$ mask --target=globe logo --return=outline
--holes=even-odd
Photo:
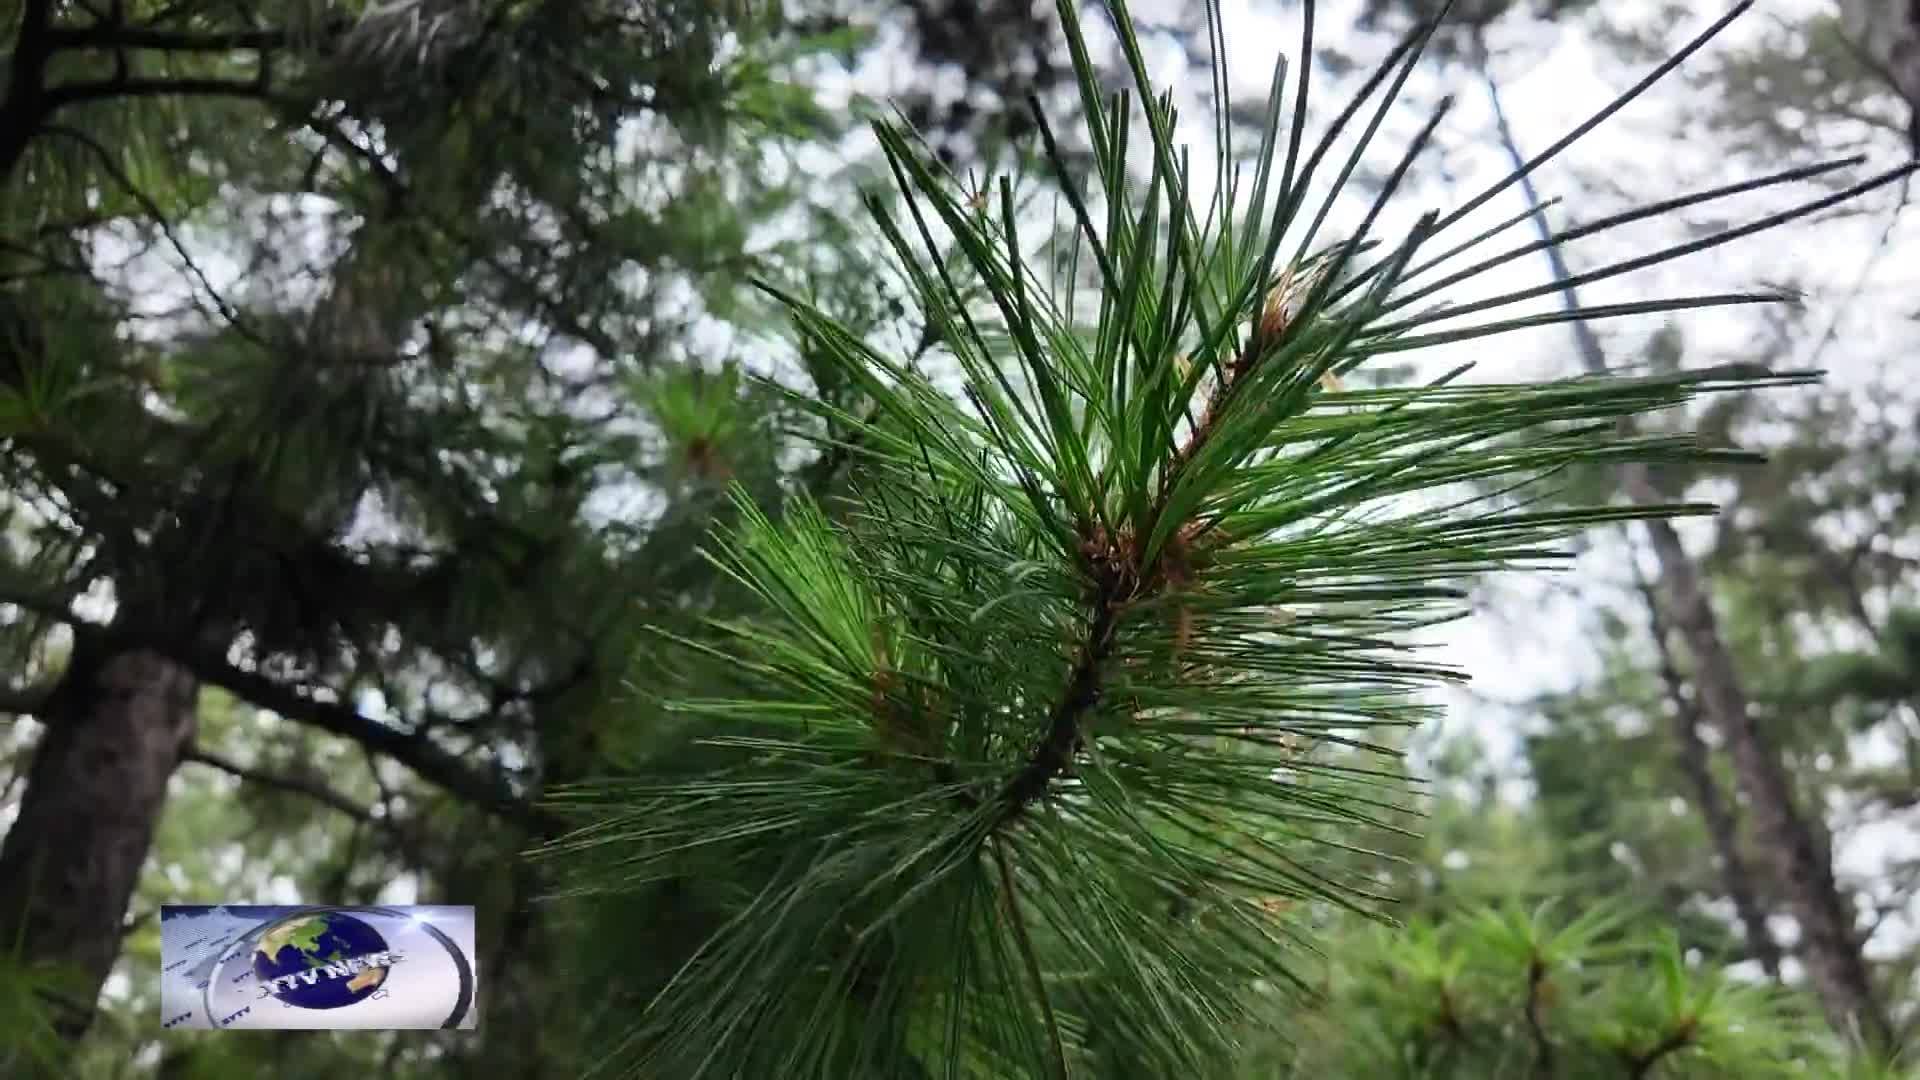
[[[273,996],[291,1006],[309,1009],[336,1009],[365,1000],[381,988],[395,959],[381,934],[364,921],[340,912],[311,912],[270,927],[252,951],[251,965],[254,975]]]

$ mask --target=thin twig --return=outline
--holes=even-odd
[[[1632,1080],[1643,1080],[1663,1058],[1686,1047],[1692,1042],[1697,1023],[1691,1018],[1685,1018],[1671,1031],[1658,1042],[1641,1053],[1626,1055],[1629,1074]]]
[[[246,50],[255,51],[285,48],[295,43],[295,34],[286,29],[219,31],[200,33],[181,32],[141,26],[56,27],[49,30],[45,39],[53,50],[89,50],[132,49],[163,52],[226,52]],[[339,33],[351,25],[350,20],[336,19],[321,30],[322,34]]]
[[[1064,1045],[1046,990],[1042,974],[1019,907],[1011,866],[1006,856],[1001,838],[996,834],[990,842],[1002,883],[1003,897],[1013,933],[1042,1014],[1054,1060],[1054,1076],[1061,1080],[1066,1080],[1069,1074]]]
[[[1909,150],[1916,158],[1920,158],[1920,102],[1913,98],[1896,74],[1877,58],[1852,35],[1844,32],[1835,33],[1854,60],[1880,81],[1885,89],[1907,106],[1909,113],[1909,126],[1905,133],[1909,142]],[[1793,28],[1777,13],[1772,20],[1790,32]],[[1903,203],[1905,190],[1903,185]]]
[[[1525,1009],[1526,1020],[1535,1051],[1534,1064],[1534,1075],[1545,1080],[1554,1075],[1554,1052],[1552,1043],[1547,1034],[1541,1012],[1543,1003],[1542,995],[1548,968],[1537,954],[1530,960],[1528,976],[1528,988]]]
[[[1901,180],[1898,197],[1874,246],[1863,262],[1853,283],[1834,306],[1826,327],[1805,361],[1795,366],[1805,369],[1817,370],[1821,358],[1828,346],[1836,340],[1841,322],[1859,300],[1873,271],[1890,249],[1892,236],[1910,202],[1912,178],[1910,174]]]
[[[244,765],[215,751],[194,747],[182,755],[182,760],[205,765],[230,775],[242,781],[306,797],[361,823],[380,824],[381,820],[368,809],[321,782],[297,776],[270,772]]]
[[[44,134],[61,136],[78,143],[94,157],[102,171],[140,205],[163,235],[186,270],[211,300],[221,315],[235,331],[258,344],[267,345],[265,338],[250,328],[239,312],[213,285],[210,279],[188,251],[169,218],[149,194],[142,190],[120,166],[111,152],[91,136],[74,128],[50,124],[43,128]]]

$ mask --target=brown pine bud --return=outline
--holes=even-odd
[[[1289,265],[1281,273],[1275,284],[1267,293],[1255,329],[1253,350],[1256,354],[1278,342],[1284,334],[1289,325],[1294,276],[1293,266]]]

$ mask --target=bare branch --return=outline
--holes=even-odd
[[[193,747],[184,754],[182,760],[208,766],[245,782],[303,796],[330,808],[360,823],[378,824],[382,821],[367,809],[323,783],[298,776],[269,772],[244,765],[214,751]]]
[[[424,853],[415,834],[397,817],[383,799],[382,812],[378,814],[321,781],[299,776],[273,772],[244,765],[222,754],[197,746],[188,749],[181,760],[207,766],[247,783],[304,797],[329,808],[364,826],[369,826],[384,833],[401,853],[411,861],[424,864]]]
[[[467,761],[417,733],[401,730],[359,713],[351,704],[323,700],[265,675],[241,669],[205,651],[182,656],[177,641],[169,651],[202,681],[226,690],[253,705],[359,743],[370,750],[394,758],[430,782],[472,804],[530,828],[543,829],[557,825],[557,819],[525,802],[501,772],[474,769]]]
[[[249,328],[238,309],[217,290],[206,273],[193,258],[164,212],[148,193],[138,187],[120,166],[111,152],[86,133],[65,126],[49,125],[43,129],[46,134],[61,136],[78,143],[94,157],[99,167],[124,191],[141,206],[165,238],[184,268],[212,301],[222,316],[237,331],[257,343],[266,344],[261,335]]]
[[[231,97],[261,101],[272,101],[269,87],[260,79],[126,77],[64,84],[47,89],[42,98],[46,113],[75,104],[104,99],[176,96]]]
[[[262,29],[195,33],[135,26],[91,26],[49,29],[45,39],[52,50],[107,50],[132,49],[166,52],[227,52],[241,50],[261,51],[286,48],[297,43],[300,37],[285,29]],[[346,20],[340,20],[319,29],[318,38],[322,39],[348,27]]]
[[[46,704],[48,693],[46,688],[32,687],[23,689],[0,688],[0,714],[10,714],[16,716],[39,716]]]
[[[531,805],[514,790],[503,773],[474,768],[467,761],[415,732],[404,731],[365,716],[348,704],[322,700],[272,678],[234,666],[211,649],[186,647],[177,635],[94,624],[27,594],[0,590],[0,601],[39,611],[68,625],[77,638],[90,638],[105,650],[140,648],[151,649],[187,669],[204,684],[218,687],[254,706],[361,744],[368,750],[393,758],[427,781],[469,803],[515,823],[534,830],[559,830],[560,818]]]

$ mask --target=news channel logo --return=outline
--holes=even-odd
[[[283,1029],[334,1030],[467,1029],[476,1028],[478,979],[474,961],[475,922],[472,907],[434,905],[364,906],[165,905],[161,913],[162,1027],[169,1029]]]

